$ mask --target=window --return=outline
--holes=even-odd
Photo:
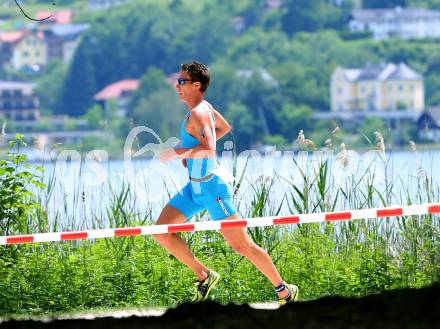
[[[410,91],[414,91],[414,85],[412,84],[411,83],[409,89],[410,87]]]
[[[393,88],[392,84],[389,84],[388,86],[388,90],[390,93],[393,89]]]
[[[400,83],[398,89],[399,87],[399,91],[403,91],[403,85],[401,84]]]
[[[26,51],[23,52],[23,57],[28,57],[29,55],[30,54]]]
[[[337,89],[337,93],[340,94],[342,93],[342,87],[338,87]]]

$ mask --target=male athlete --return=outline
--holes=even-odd
[[[204,98],[204,94],[210,83],[210,73],[206,66],[198,62],[194,62],[182,65],[176,87],[179,97],[188,106],[188,112],[180,130],[181,147],[166,150],[161,153],[159,159],[164,162],[181,158],[184,166],[188,169],[190,182],[171,199],[161,212],[157,224],[175,224],[184,222],[206,208],[213,220],[227,220],[239,218],[233,204],[233,194],[231,186],[222,176],[216,161],[216,141],[229,132],[231,128],[224,118]],[[221,230],[221,234],[235,251],[248,259],[269,279],[278,295],[278,301],[280,305],[295,301],[298,296],[298,287],[284,282],[267,252],[258,246],[252,241],[245,228]],[[198,302],[206,299],[211,289],[220,279],[219,274],[207,267],[194,256],[187,245],[177,233],[155,234],[155,239],[165,248],[180,261],[189,267],[199,279],[196,283],[197,291],[193,302]]]

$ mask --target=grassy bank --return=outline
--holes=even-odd
[[[168,306],[189,301],[192,296],[194,275],[154,242],[151,237],[109,239],[93,242],[57,243],[1,248],[0,273],[0,314],[39,314],[47,312],[82,310],[99,307],[131,307]],[[342,226],[336,224],[300,226],[293,230],[278,230],[275,235],[270,228],[259,233],[273,238],[270,253],[285,280],[300,285],[302,299],[312,299],[327,295],[360,296],[397,288],[426,286],[439,280],[440,272],[438,245],[425,234],[431,229],[429,222],[433,219],[426,217],[418,228],[420,234],[416,237],[406,237],[399,250],[392,253],[385,238],[374,232],[372,223],[356,222]],[[270,284],[248,261],[232,252],[216,231],[184,235],[199,258],[222,275],[222,279],[217,289],[213,291],[212,298],[221,303],[243,303],[274,300],[275,296]],[[335,226],[339,226],[341,233],[337,235]]]
[[[104,307],[128,307],[169,306],[188,301],[192,296],[194,275],[165,251],[150,237],[138,237],[0,247],[0,314],[40,314],[48,312],[64,312]],[[248,229],[255,241],[270,253],[285,280],[300,286],[302,299],[310,299],[328,295],[362,296],[390,289],[410,287],[422,287],[440,281],[439,216],[423,215],[333,223],[311,224],[284,227]],[[257,180],[252,186],[250,196],[241,208],[243,217],[258,217],[278,214],[283,204],[294,214],[368,208],[389,206],[394,199],[406,205],[439,201],[439,185],[423,170],[418,176],[409,176],[399,184],[387,174],[379,187],[374,184],[375,172],[373,166],[357,169],[337,184],[326,160],[312,165],[304,165],[292,159],[290,170],[300,172],[301,183],[294,182],[294,178],[274,176],[270,179]],[[221,274],[222,280],[211,298],[222,303],[242,303],[275,300],[275,295],[269,282],[245,259],[234,253],[217,232],[183,233],[190,247],[201,260]],[[108,205],[90,204],[96,214],[92,227],[101,228],[103,216],[115,227],[153,224],[154,219],[149,211],[140,215],[132,210],[138,201],[130,186],[122,185],[113,190]],[[49,231],[60,229],[47,219],[47,209],[53,205],[54,186],[57,182],[52,179],[36,198],[41,206],[14,218],[8,227],[2,226],[2,235]],[[64,214],[73,214],[70,223],[80,223],[85,196],[79,178],[73,191],[74,195],[71,204],[64,195]],[[241,172],[236,173],[235,190],[239,196],[246,173],[246,165]],[[276,183],[284,184],[287,190],[281,199],[275,198],[272,189]],[[387,170],[388,165],[386,153],[381,150],[376,164]],[[343,168],[349,168],[350,157],[337,159]],[[18,173],[20,161],[9,171]],[[53,179],[53,173],[44,173]],[[69,229],[81,229],[72,225]]]

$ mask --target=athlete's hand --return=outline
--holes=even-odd
[[[182,164],[186,169],[187,167],[187,163],[186,159],[182,159]]]
[[[165,162],[174,160],[177,156],[178,155],[172,147],[161,152],[159,156],[159,159],[161,162]]]

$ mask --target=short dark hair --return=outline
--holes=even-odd
[[[201,86],[200,90],[204,92],[206,91],[210,83],[210,74],[209,70],[207,66],[199,62],[195,61],[194,61],[190,63],[181,64],[181,70],[187,72],[192,80],[195,81],[200,82]]]

